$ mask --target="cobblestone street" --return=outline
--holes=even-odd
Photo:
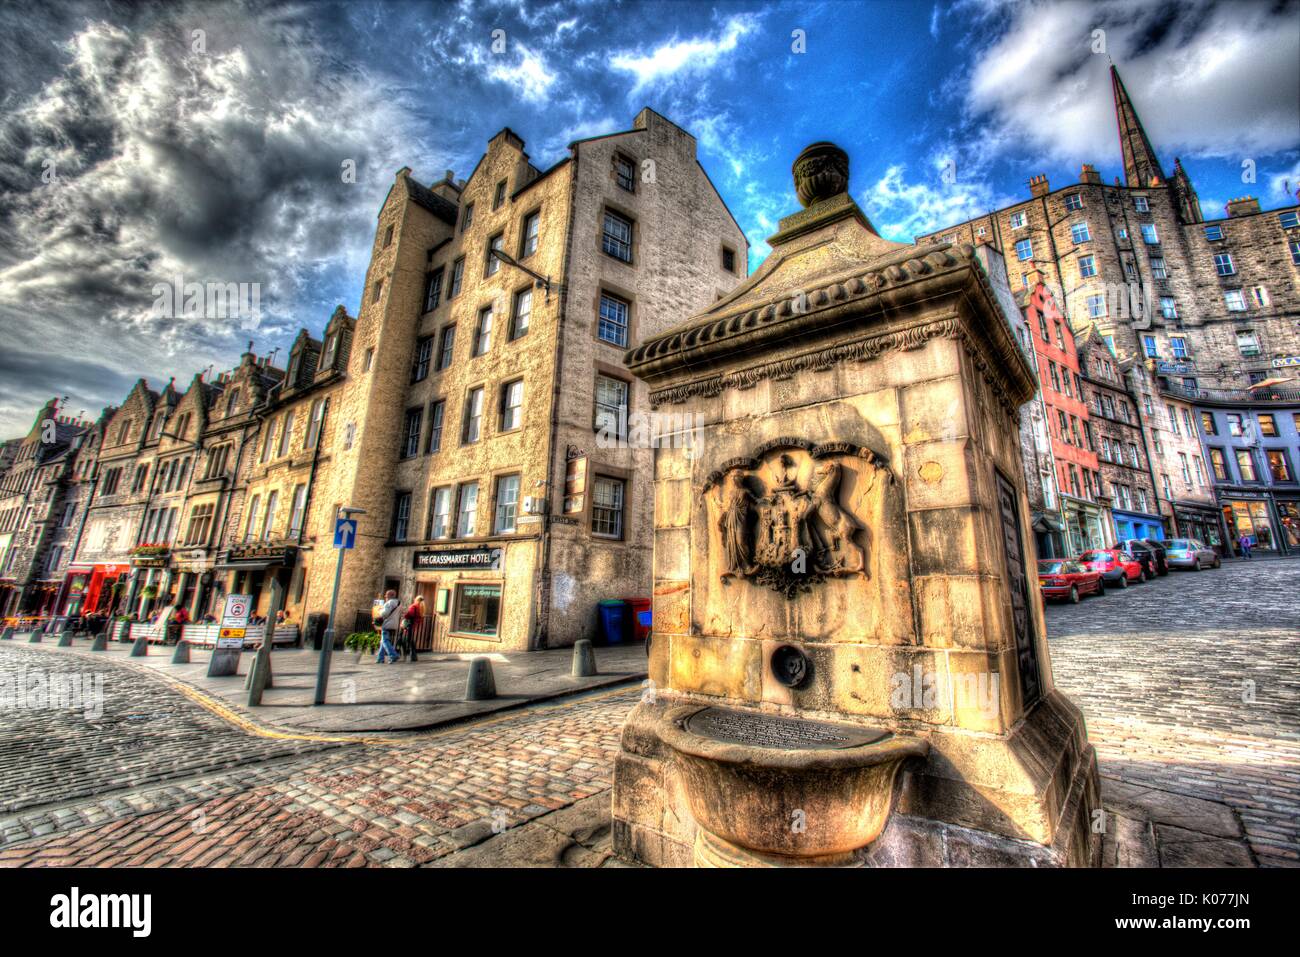
[[[21,644],[0,644],[0,679],[15,680],[24,669],[64,676],[103,668],[102,714],[83,708],[7,710],[0,722],[0,865],[402,866],[493,861],[497,835],[527,825],[546,839],[525,841],[530,855],[504,860],[594,867],[610,863],[606,828],[560,829],[544,824],[587,807],[593,820],[608,796],[621,723],[640,692],[636,686],[597,691],[426,734],[382,738],[301,735],[239,728],[153,676]],[[1240,817],[1256,860],[1263,865],[1295,865],[1300,859],[1300,683],[1294,671],[1300,644],[1293,603],[1300,592],[1300,561],[1232,563],[1217,571],[1186,573],[1046,611],[1057,682],[1083,707],[1108,787],[1128,785],[1227,803]]]
[[[1300,865],[1300,678],[1295,667],[1300,659],[1300,560],[1229,562],[1220,571],[1180,572],[1123,590],[1114,589],[1076,605],[1048,605],[1048,630],[1056,682],[1083,710],[1104,778],[1229,804],[1239,816],[1257,862],[1263,866]]]

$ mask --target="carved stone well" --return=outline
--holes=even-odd
[[[942,243],[913,246],[883,240],[847,193],[848,157],[830,143],[806,149],[793,166],[797,192],[806,208],[782,220],[768,259],[748,281],[685,324],[628,352],[625,364],[648,384],[656,411],[680,416],[697,442],[666,434],[656,451],[653,616],[649,687],[625,724],[613,787],[614,841],[620,855],[649,864],[865,864],[877,866],[1092,865],[1100,861],[1100,835],[1090,826],[1100,806],[1096,761],[1080,711],[1054,687],[1036,581],[1018,438],[1018,406],[1032,397],[1034,381],[972,247]]]

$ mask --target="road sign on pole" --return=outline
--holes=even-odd
[[[208,676],[227,676],[237,674],[249,617],[253,606],[253,596],[248,594],[229,594],[226,598],[221,621],[219,634],[209,663]]]
[[[337,553],[336,571],[328,621],[322,643],[318,666],[317,680],[314,697],[314,705],[323,705],[326,698],[330,666],[336,628],[337,603],[345,553],[354,546],[357,530],[357,521],[354,515],[364,514],[364,510],[343,508],[336,519],[334,543]]]
[[[356,520],[341,517],[336,520],[334,536],[334,548],[339,549],[351,549],[354,545],[357,525]]]

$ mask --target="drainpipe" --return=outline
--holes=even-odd
[[[542,515],[539,566],[534,598],[537,616],[529,642],[530,651],[545,648],[548,644],[552,571],[550,566],[552,535],[550,525],[552,501],[556,489],[555,478],[555,464],[557,453],[558,417],[565,322],[567,307],[570,252],[572,248],[579,168],[579,151],[574,149],[571,163],[572,167],[568,208],[568,219],[557,301],[556,344],[553,371],[553,384],[549,420],[550,435],[548,444],[547,467],[545,483],[545,505]],[[561,488],[561,504],[564,492]]]

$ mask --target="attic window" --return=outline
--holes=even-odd
[[[325,350],[321,364],[321,368],[330,368],[333,366],[338,343],[338,333],[336,332],[330,335],[327,340]]]
[[[722,250],[722,267],[726,272],[735,273],[735,251],[723,245]]]
[[[498,209],[505,201],[507,182],[502,179],[496,186],[493,203],[493,210]]]

